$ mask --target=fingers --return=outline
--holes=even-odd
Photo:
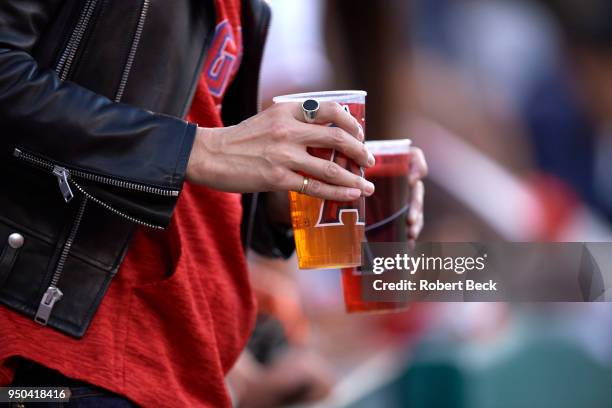
[[[424,200],[424,185],[422,181],[418,181],[412,188],[411,195],[410,209],[407,221],[409,229],[408,230],[408,240],[415,240],[419,236],[424,224],[423,206]]]
[[[418,238],[423,228],[424,224],[424,217],[423,213],[421,213],[418,218],[417,222],[414,225],[410,226],[408,239],[411,241],[416,241]]]
[[[411,160],[411,164],[409,174],[409,183],[411,186],[411,199],[409,215],[407,220],[408,226],[408,238],[411,248],[414,248],[415,241],[420,234],[424,225],[424,215],[423,211],[424,195],[424,185],[421,179],[427,176],[428,171],[428,167],[422,150],[418,148],[410,148]]]
[[[356,188],[362,191],[363,195],[368,196],[372,195],[374,191],[374,184],[355,174],[345,169],[336,163],[328,160],[324,160],[317,157],[312,156],[305,152],[300,152],[296,161],[296,168],[293,170],[298,170],[313,176],[318,179],[333,185]]]
[[[315,197],[328,200],[341,201],[353,201],[359,198],[362,194],[362,190],[355,188],[339,186],[334,186],[318,180],[309,178],[309,182],[303,193]],[[279,186],[281,190],[301,191],[304,180],[304,176],[292,172],[284,178],[286,184]]]
[[[364,133],[361,124],[346,110],[337,102],[326,101],[321,103],[315,119],[315,124],[333,124],[342,129],[355,138],[360,141],[364,141]],[[292,107],[291,107],[293,115],[299,121],[304,122],[304,117],[301,103],[297,103]]]
[[[368,151],[364,143],[357,140],[342,129],[338,127],[333,127],[315,126],[304,124],[300,126],[300,143],[310,147],[317,147],[335,149],[343,153],[361,166],[366,167],[372,167],[375,163],[374,156]]]
[[[422,149],[414,147],[410,149],[411,161],[409,175],[409,182],[412,187],[420,180],[425,177],[428,173],[428,166],[424,155]]]
[[[363,129],[356,119],[336,102],[321,102],[314,124],[304,123],[303,111],[300,103],[280,103],[276,109],[287,109],[299,123],[292,123],[292,140],[303,145],[311,147],[321,147],[339,150],[362,167],[372,167],[375,162],[374,156],[369,152],[363,143],[364,138]],[[331,123],[335,126],[320,126]]]

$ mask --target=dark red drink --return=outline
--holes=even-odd
[[[366,238],[368,242],[405,242],[407,238],[407,220],[410,191],[408,180],[410,161],[409,149],[410,145],[410,140],[397,140],[393,141],[385,141],[367,142],[368,149],[373,153],[376,159],[376,165],[366,170],[365,177],[374,183],[376,190],[374,194],[366,199]],[[359,268],[343,268],[342,274],[344,297],[347,312],[385,311],[405,309],[406,302],[384,302],[366,301],[362,295],[362,276]]]

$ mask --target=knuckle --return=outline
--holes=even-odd
[[[333,102],[333,105],[332,112],[335,117],[340,117],[344,114],[344,110],[341,105],[337,102]]]
[[[334,200],[343,201],[347,194],[346,193],[346,189],[342,187],[333,187],[330,192],[330,198]]]
[[[329,200],[338,201],[342,201],[341,196],[341,192],[340,194],[337,190],[337,188],[331,188],[327,194],[326,193],[326,198]]]
[[[356,119],[353,119],[353,127],[352,132],[351,132],[354,137],[361,142],[363,140],[362,138],[364,137],[363,132],[363,130],[361,126],[357,121]]]
[[[284,141],[288,139],[289,134],[289,130],[287,125],[283,121],[279,120],[275,120],[271,125],[270,131],[272,136],[275,141]]]
[[[326,178],[331,180],[336,179],[340,172],[340,169],[338,165],[332,162],[328,162],[325,166],[324,174]]]
[[[342,200],[346,200],[351,198],[348,188],[341,188],[340,191],[339,198]]]
[[[330,130],[331,134],[331,138],[333,142],[336,146],[341,146],[344,144],[345,138],[344,133],[340,128],[336,127],[331,127]]]
[[[364,179],[360,177],[355,175],[354,177],[353,175],[353,187],[355,188],[362,189],[365,185],[365,181]]]
[[[285,184],[287,177],[287,173],[286,169],[281,166],[273,166],[266,172],[265,177],[265,181],[269,187],[283,186]]]
[[[325,109],[325,115],[327,120],[333,123],[338,121],[341,109],[338,103],[336,102],[329,102],[324,106],[321,107]]]
[[[363,159],[367,160],[367,159],[369,155],[369,151],[364,143],[360,143],[359,150],[359,154]]]
[[[320,193],[322,188],[322,183],[317,180],[311,178],[309,186],[309,191],[312,193]]]

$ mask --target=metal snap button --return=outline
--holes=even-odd
[[[11,233],[8,238],[8,242],[9,246],[15,249],[21,248],[23,245],[25,240],[23,236],[24,235],[22,235],[18,233]]]

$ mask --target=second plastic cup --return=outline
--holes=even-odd
[[[290,192],[289,197],[291,214],[299,266],[301,269],[334,268],[361,266],[361,243],[364,237],[365,215],[365,204],[363,196],[352,202],[340,202],[316,198],[295,192]],[[360,122],[365,132],[365,91],[329,91],[278,96],[273,99],[274,103],[302,102],[308,99],[315,99],[319,101],[336,101]],[[363,170],[355,163],[341,153],[331,149],[309,148],[309,153],[320,158],[333,161],[356,174],[363,175]]]
[[[365,142],[369,151],[375,156],[376,162],[375,166],[367,169],[365,175],[375,186],[375,193],[366,200],[366,212],[368,220],[366,228],[366,237],[368,242],[405,242],[407,238],[407,218],[410,195],[408,176],[410,165],[410,149],[411,141],[407,139],[397,140]],[[405,309],[407,302],[377,301],[368,301],[363,298],[363,285],[368,284],[369,280],[365,281],[359,267],[342,269],[342,282],[346,310],[350,313],[355,312],[389,311]]]

